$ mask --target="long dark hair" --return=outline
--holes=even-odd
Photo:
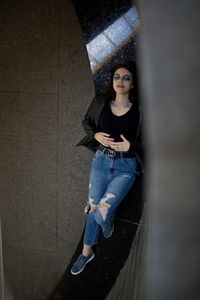
[[[131,61],[132,62],[120,62],[116,64],[112,67],[111,72],[110,84],[106,90],[110,95],[112,99],[115,99],[116,93],[113,88],[113,77],[118,68],[124,68],[128,70],[132,75],[132,78],[134,87],[130,90],[129,94],[129,98],[130,102],[137,102],[138,104],[139,98],[138,88],[137,75],[137,66],[135,62]]]

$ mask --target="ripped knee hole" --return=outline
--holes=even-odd
[[[105,203],[100,203],[99,206],[99,208],[105,208],[105,209],[109,208],[109,204]]]

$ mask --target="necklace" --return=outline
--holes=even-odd
[[[112,100],[111,105],[114,107],[122,109],[125,108],[130,108],[130,104],[132,104],[130,102],[126,104],[118,105],[113,101],[115,100]]]

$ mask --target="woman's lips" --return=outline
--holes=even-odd
[[[122,85],[117,85],[118,88],[124,88],[124,86]]]

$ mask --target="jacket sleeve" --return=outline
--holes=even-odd
[[[94,138],[94,134],[95,134],[97,129],[97,125],[95,121],[95,113],[97,109],[97,101],[96,97],[95,97],[89,107],[86,113],[85,114],[84,118],[82,122],[83,127],[89,138],[90,137],[92,139]]]
[[[131,139],[130,144],[130,149],[128,149],[132,152],[138,152],[142,151],[143,147],[143,135],[141,125],[139,125],[138,134],[135,140],[133,142]]]
[[[143,136],[142,119],[141,113],[140,111],[140,116],[138,126],[136,137],[134,140],[130,140],[130,151],[133,152],[137,152],[142,153],[143,151]]]

